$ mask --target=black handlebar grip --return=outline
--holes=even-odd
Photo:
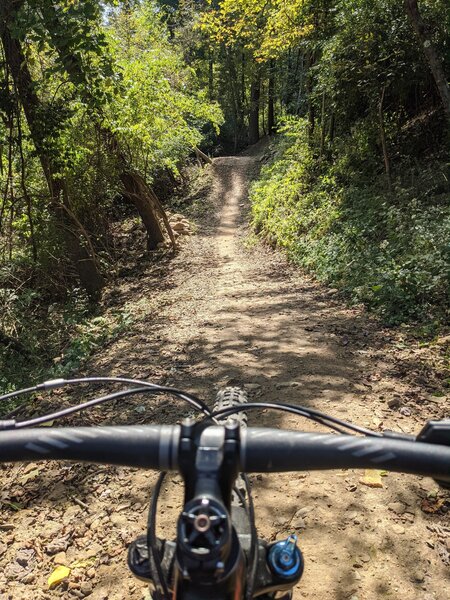
[[[364,468],[381,469],[427,476],[444,481],[450,481],[450,447],[439,445],[377,437],[361,437],[346,435],[338,435],[307,433],[274,429],[262,429],[250,428],[241,432],[241,470],[248,472],[275,472],[353,468]]]
[[[38,428],[0,432],[0,462],[22,462],[54,459],[75,461],[167,470],[176,468],[179,431],[179,426],[109,426],[105,427],[49,428]]]

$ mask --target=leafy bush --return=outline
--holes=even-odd
[[[354,137],[346,154],[342,143],[339,159],[332,163],[314,161],[306,133],[306,123],[301,120],[288,122],[275,146],[275,154],[270,164],[263,168],[260,179],[251,188],[253,219],[256,228],[271,242],[285,248],[291,259],[317,276],[321,280],[339,287],[355,302],[363,302],[376,311],[390,324],[410,319],[446,319],[449,304],[450,246],[450,209],[447,194],[417,193],[417,186],[406,188],[399,178],[392,195],[386,192],[384,178],[373,166],[359,170],[364,144],[362,135]],[[439,173],[439,162],[427,166],[436,177],[427,179],[434,186]]]

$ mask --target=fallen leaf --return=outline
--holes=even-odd
[[[376,470],[365,470],[364,477],[360,479],[360,483],[369,487],[374,488],[383,488],[382,478],[381,480],[382,475],[382,471]]]
[[[40,474],[40,470],[39,469],[35,469],[31,471],[30,471],[19,478],[19,481],[23,484],[25,484],[36,477]]]
[[[444,498],[426,498],[422,500],[421,507],[422,511],[430,514],[438,512],[442,508],[445,503]]]
[[[76,561],[70,565],[71,570],[72,569],[81,568],[88,568],[94,566],[97,560],[95,556],[91,557],[89,557],[89,558]]]
[[[71,569],[63,565],[59,565],[51,574],[48,579],[48,585],[49,589],[53,589],[55,587],[70,575]]]

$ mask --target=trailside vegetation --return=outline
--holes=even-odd
[[[412,320],[424,322],[431,331],[448,321],[450,293],[450,127],[447,78],[450,71],[450,8],[446,2],[347,1],[321,3],[322,10],[310,12],[315,27],[305,34],[296,49],[308,66],[303,73],[303,89],[299,88],[299,102],[283,111],[279,134],[273,144],[271,158],[251,192],[254,224],[259,232],[272,243],[283,247],[294,261],[324,281],[344,291],[355,302],[364,302],[391,324]]]
[[[219,106],[209,99],[196,74],[171,45],[169,31],[156,2],[99,2],[95,0],[5,0],[0,7],[0,308],[2,314],[0,336],[0,387],[18,384],[21,377],[30,378],[43,371],[79,331],[100,298],[104,286],[116,273],[117,254],[115,235],[118,207],[128,202],[139,217],[146,235],[144,252],[153,250],[168,237],[175,242],[165,211],[152,186],[163,174],[174,186],[181,167],[208,131],[217,132],[223,118]]]

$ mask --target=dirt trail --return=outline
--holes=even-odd
[[[279,255],[250,240],[246,223],[248,182],[258,168],[259,147],[244,156],[215,159],[212,169],[214,185],[208,200],[212,215],[200,221],[198,234],[185,241],[178,256],[164,267],[143,265],[139,274],[129,277],[111,296],[111,303],[126,307],[135,319],[128,333],[91,361],[85,372],[137,376],[187,389],[211,400],[217,388],[228,383],[245,385],[254,399],[305,404],[371,427],[386,426],[416,433],[427,416],[443,414],[446,399],[436,399],[403,376],[421,357],[399,357],[394,347],[396,340],[360,310],[345,308],[334,290],[329,290],[300,275]],[[253,476],[255,501],[260,534],[270,539],[297,532],[306,561],[305,574],[295,596],[319,600],[371,600],[375,598],[445,600],[450,596],[448,517],[421,511],[424,499],[437,488],[431,480],[387,474],[383,488],[370,488],[360,483],[363,473],[351,471]],[[94,599],[145,598],[145,588],[128,574],[125,564],[127,543],[144,529],[147,506],[156,474],[130,470],[50,463],[45,466],[17,466],[4,469],[2,500],[20,505],[21,509],[3,503],[0,526],[3,533],[0,543],[0,598],[90,597]],[[75,422],[175,422],[187,411],[178,405],[146,399],[99,410]],[[174,477],[166,486],[161,503],[161,524],[164,535],[171,535],[180,500],[180,481]],[[251,417],[251,423],[311,430],[314,426],[295,419],[265,412]],[[56,564],[73,565],[78,561],[67,583],[49,592],[45,581]],[[421,411],[410,408],[402,413],[392,400],[414,394],[423,398]]]

